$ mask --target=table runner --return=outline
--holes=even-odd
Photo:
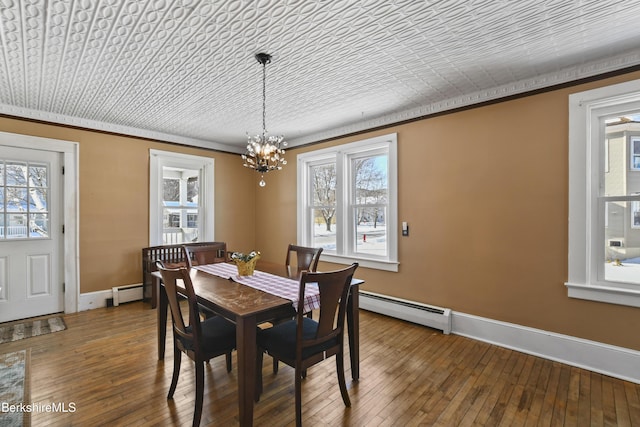
[[[256,270],[252,276],[239,276],[237,268],[234,264],[224,263],[216,263],[197,266],[193,267],[198,270],[240,283],[251,287],[292,301],[293,307],[297,310],[299,291],[299,281]],[[320,308],[320,298],[317,284],[310,283],[305,287],[304,313]]]

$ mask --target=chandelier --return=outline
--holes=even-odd
[[[262,134],[254,135],[247,134],[248,141],[246,154],[242,154],[243,166],[253,169],[261,174],[260,186],[263,187],[267,184],[264,180],[264,174],[270,171],[277,170],[281,170],[283,165],[287,163],[283,156],[286,151],[282,148],[288,146],[283,136],[269,136],[266,127],[266,64],[271,62],[271,55],[264,53],[259,53],[254,56],[263,67],[263,99],[262,122]]]

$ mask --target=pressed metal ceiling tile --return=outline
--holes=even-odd
[[[292,146],[501,97],[639,64],[640,3],[611,0],[576,1],[560,0],[366,0],[275,0],[217,1],[195,0],[4,0],[0,2],[0,113],[231,151],[243,152],[246,134],[261,130],[261,68],[252,55],[263,50],[274,56],[267,68],[267,127],[271,132],[286,135]]]

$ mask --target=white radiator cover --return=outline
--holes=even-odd
[[[451,333],[451,309],[438,307],[367,291],[359,291],[360,301],[359,308],[378,313],[403,320],[441,330],[446,334]]]
[[[117,287],[112,288],[113,305],[117,307],[120,303],[124,303],[132,301],[143,300],[143,289],[142,284],[134,284]]]

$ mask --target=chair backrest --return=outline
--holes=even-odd
[[[157,262],[157,268],[161,275],[166,292],[172,317],[173,328],[174,332],[177,336],[181,349],[187,351],[200,351],[201,328],[198,305],[196,295],[189,274],[189,270],[184,267],[173,269],[165,268],[161,262]],[[189,323],[185,323],[182,311],[180,305],[180,294],[185,295],[188,301],[189,313]],[[185,290],[178,293],[178,286],[180,283]]]
[[[211,243],[196,245],[183,245],[188,266],[210,264],[224,262],[227,260],[226,242],[212,242]]]
[[[324,248],[316,248],[306,247],[289,244],[288,247],[285,263],[289,277],[298,278],[302,271],[316,272],[320,255]],[[293,253],[294,255],[295,253],[296,263],[295,269],[291,266]]]
[[[298,345],[297,352],[299,356],[305,348],[319,346],[331,340],[335,340],[335,345],[342,345],[342,341],[347,301],[354,272],[358,268],[358,263],[353,263],[350,267],[340,270],[328,272],[301,272],[297,318],[297,341]],[[320,304],[318,326],[316,337],[311,340],[302,340],[304,309],[304,297],[306,286],[316,282],[320,293]]]

